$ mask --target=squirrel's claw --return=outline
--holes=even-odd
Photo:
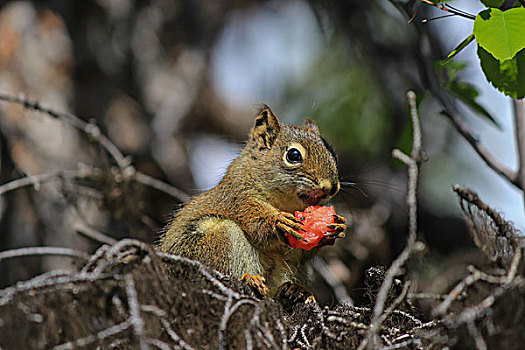
[[[291,227],[281,222],[277,222],[276,227],[281,231],[293,237],[298,240],[300,240],[306,242],[306,239],[298,232],[294,230],[297,229],[304,231],[301,227],[296,224],[295,225]]]
[[[274,297],[276,301],[280,302],[286,312],[292,312],[295,305],[298,304],[318,304],[314,296],[311,291],[300,285],[296,283],[292,282],[286,282],[278,288]]]
[[[246,282],[250,287],[254,293],[262,297],[265,297],[269,295],[269,290],[265,283],[266,281],[264,277],[259,275],[252,275],[248,273],[246,273],[238,280]]]
[[[318,245],[321,246],[332,245],[334,244],[336,239],[339,238],[344,238],[345,234],[344,230],[346,229],[346,225],[339,223],[335,224],[328,224],[329,231],[326,232],[321,240]]]
[[[326,234],[334,232],[343,233],[346,229],[346,225],[341,223],[337,223],[333,224],[328,224],[327,226],[329,230]]]
[[[281,214],[280,215],[300,225],[302,225],[298,227],[303,231],[305,231],[306,230],[302,229],[303,222],[299,219],[294,216],[294,215],[287,212],[281,212]]]
[[[293,237],[298,240],[306,242],[302,235],[298,231],[306,232],[305,231],[302,224],[294,215],[286,212],[280,212],[277,218],[276,227],[280,231]]]
[[[344,224],[346,221],[347,220],[343,217],[335,214],[333,215],[332,215],[334,219],[334,222],[338,224]]]

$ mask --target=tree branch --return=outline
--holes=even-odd
[[[28,98],[12,96],[0,93],[0,100],[14,103],[22,105],[27,109],[43,113],[67,123],[82,131],[89,136],[89,139],[101,145],[114,160],[119,168],[122,175],[126,178],[131,178],[138,182],[166,193],[183,202],[190,198],[187,194],[173,186],[138,171],[132,165],[128,156],[127,158],[110,139],[101,132],[97,125],[89,123],[70,113],[56,111],[50,108],[44,107],[38,102],[29,100]],[[37,183],[38,178],[30,180],[20,179],[21,183],[30,182],[26,185]],[[42,178],[48,178],[43,175]]]
[[[116,244],[118,241],[111,237],[82,223],[75,224],[75,231],[79,234],[94,241],[98,243],[112,245]]]
[[[525,191],[525,99],[517,100],[518,99],[513,99],[514,114],[516,142],[517,143],[518,165],[518,169],[516,179],[521,189]],[[525,194],[524,196],[524,204],[525,202]]]
[[[73,258],[78,258],[88,261],[90,256],[87,253],[73,249],[61,247],[29,247],[25,248],[22,248],[7,250],[0,252],[0,261],[6,259],[19,257],[23,257],[42,256],[46,255],[65,256]]]
[[[420,125],[416,105],[416,94],[412,91],[407,92],[407,100],[410,108],[411,120],[413,127],[413,143],[410,157],[397,149],[393,150],[392,155],[407,165],[408,169],[408,186],[406,200],[408,211],[409,229],[407,243],[404,249],[401,253],[393,262],[385,274],[384,280],[377,295],[373,311],[372,319],[366,336],[361,343],[357,350],[362,350],[366,347],[372,349],[377,347],[377,335],[382,323],[385,319],[383,315],[388,293],[392,286],[394,278],[401,272],[401,268],[413,253],[420,251],[424,249],[424,243],[416,241],[417,235],[417,186],[419,174],[419,167],[422,157],[421,145],[422,146]]]
[[[29,100],[28,98],[22,97],[17,97],[4,94],[0,94],[0,100],[19,104],[24,106],[24,108],[32,110],[46,114],[56,119],[64,121],[87,134],[91,140],[100,144],[111,156],[115,161],[121,170],[125,169],[129,164],[129,159],[127,159],[113,142],[108,137],[101,133],[97,125],[85,121],[70,113],[60,112],[54,110],[43,106],[38,102]]]
[[[454,15],[460,16],[468,19],[473,20],[477,17],[476,16],[466,12],[458,9],[448,4],[435,3],[429,0],[420,0],[423,2],[438,8],[443,11],[448,12]]]
[[[85,177],[88,173],[83,169],[81,170],[63,170],[50,173],[41,174],[29,176],[14,180],[6,183],[0,186],[0,196],[6,193],[23,187],[30,186],[37,186],[42,183],[49,182],[66,178],[68,179],[73,178],[81,177]]]
[[[136,181],[165,193],[177,199],[182,202],[184,202],[189,199],[189,196],[185,193],[177,188],[171,185],[166,183],[146,174],[137,171],[134,177]]]
[[[475,137],[467,125],[455,111],[442,103],[446,109],[441,113],[450,119],[455,128],[472,147],[485,163],[488,166],[511,183],[521,189],[523,188],[518,181],[518,174],[507,167],[494,158],[478,137]]]

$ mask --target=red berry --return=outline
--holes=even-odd
[[[298,240],[291,236],[287,235],[290,245],[294,248],[299,248],[309,250],[318,245],[318,244],[329,229],[326,225],[334,223],[334,215],[336,214],[333,206],[328,207],[324,206],[310,206],[303,211],[305,212],[296,211],[294,216],[303,222],[303,227],[307,232],[299,232],[307,242]]]

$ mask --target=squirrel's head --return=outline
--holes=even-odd
[[[303,127],[297,127],[280,123],[275,115],[267,105],[260,105],[245,152],[253,163],[254,175],[266,188],[261,191],[268,195],[267,199],[275,206],[284,211],[292,212],[296,210],[302,210],[307,206],[324,202],[337,193],[340,187],[338,176],[336,155],[333,149],[321,135],[317,126],[312,120],[306,119]]]

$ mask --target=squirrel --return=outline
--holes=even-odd
[[[267,105],[260,105],[248,140],[243,150],[228,168],[226,174],[217,186],[193,197],[176,213],[161,235],[159,245],[161,251],[193,259],[222,272],[244,280],[262,295],[275,294],[279,286],[287,282],[306,286],[308,280],[306,263],[318,249],[318,246],[309,251],[291,248],[285,234],[304,240],[299,231],[303,231],[301,222],[292,213],[327,200],[338,192],[340,187],[338,176],[336,155],[333,149],[321,135],[317,126],[312,120],[306,119],[303,127],[281,124]],[[344,237],[345,219],[335,214],[335,222],[319,243],[319,247],[326,245],[333,245],[336,239]]]

